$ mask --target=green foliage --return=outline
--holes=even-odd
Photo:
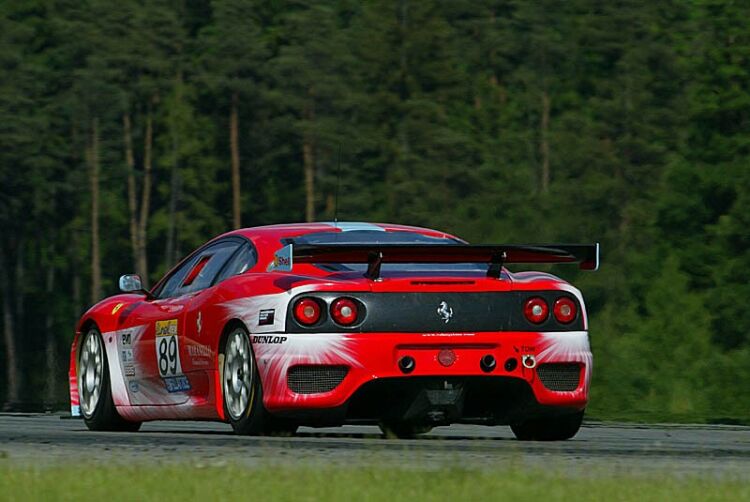
[[[480,469],[463,466],[436,467],[416,458],[408,468],[376,465],[377,451],[370,462],[316,466],[275,465],[250,468],[236,465],[170,464],[78,465],[74,467],[0,465],[0,488],[7,500],[98,500],[103,498],[114,501],[142,500],[175,501],[212,498],[219,494],[223,500],[245,500],[249,490],[263,494],[267,499],[288,501],[305,500],[348,501],[352,499],[374,501],[394,501],[418,499],[428,501],[481,500],[489,494],[508,499],[530,498],[557,501],[571,500],[594,501],[615,498],[619,501],[660,501],[665,500],[704,501],[743,500],[750,496],[750,485],[746,478],[726,479],[696,474],[678,474],[662,467],[647,475],[628,473],[626,469],[595,468],[584,474],[571,476],[571,469],[577,474],[578,469],[545,464],[544,468],[519,467],[513,462],[494,461]]]
[[[57,402],[65,401],[64,368],[73,324],[90,297],[90,191],[87,160],[94,122],[99,128],[101,250],[104,290],[113,294],[119,273],[132,271],[124,119],[130,118],[138,195],[143,182],[148,117],[153,120],[153,184],[147,240],[151,283],[194,246],[231,227],[230,109],[238,111],[243,224],[250,225],[302,220],[305,214],[304,143],[310,144],[315,172],[314,205],[318,218],[400,222],[438,227],[474,242],[601,241],[605,256],[601,272],[586,275],[565,267],[554,271],[580,286],[587,298],[595,360],[591,413],[600,418],[747,421],[750,407],[750,315],[745,299],[750,297],[750,95],[748,6],[740,2],[640,2],[473,0],[274,1],[268,0],[202,0],[194,2],[86,1],[3,2],[0,11],[0,247],[9,275],[9,295],[22,367],[39,366],[47,339],[37,325],[41,318],[57,333]],[[24,397],[37,404],[43,391],[42,376],[23,374]],[[50,267],[55,277],[53,292],[46,287]]]

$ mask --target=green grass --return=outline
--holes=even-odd
[[[357,500],[411,501],[436,500],[462,501],[467,500],[577,500],[635,501],[690,500],[750,500],[750,480],[723,480],[662,474],[643,476],[626,475],[566,476],[559,474],[498,467],[497,473],[487,468],[481,470],[412,468],[390,469],[383,467],[341,467],[285,466],[254,468],[229,465],[225,467],[201,467],[193,465],[111,466],[22,467],[0,464],[0,500],[94,500],[110,502],[122,500],[277,500],[301,501],[306,500],[344,501]]]

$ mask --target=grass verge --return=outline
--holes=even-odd
[[[750,500],[750,480],[722,480],[693,477],[665,475],[642,476],[622,475],[571,478],[560,474],[516,469],[470,470],[460,468],[418,469],[388,469],[380,467],[304,467],[286,466],[251,468],[237,466],[215,467],[201,467],[193,465],[157,465],[137,467],[126,465],[105,466],[21,467],[0,464],[0,500],[104,500],[111,502],[122,500],[251,500],[261,497],[265,499],[297,501],[310,500],[341,501],[360,500],[408,501],[441,500],[559,500],[678,501]]]

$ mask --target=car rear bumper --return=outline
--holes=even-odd
[[[392,407],[396,393],[405,403],[412,399],[426,399],[427,407],[441,408],[440,401],[461,403],[460,417],[450,417],[450,421],[469,418],[470,410],[510,409],[508,404],[566,410],[581,410],[587,405],[592,363],[587,331],[544,333],[530,332],[456,333],[311,333],[253,337],[253,346],[264,389],[264,403],[269,412],[287,414],[309,411],[312,417],[316,410],[335,409],[351,418],[367,420],[368,401],[381,401],[384,408]],[[412,358],[413,366],[401,364],[405,358]],[[488,401],[488,406],[479,406],[477,401]]]

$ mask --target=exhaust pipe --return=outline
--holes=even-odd
[[[483,372],[488,373],[493,371],[496,367],[496,361],[493,355],[487,354],[481,358],[480,363],[480,367]]]
[[[398,361],[398,365],[403,374],[407,374],[411,373],[415,368],[415,361],[413,357],[409,356],[404,356]]]

